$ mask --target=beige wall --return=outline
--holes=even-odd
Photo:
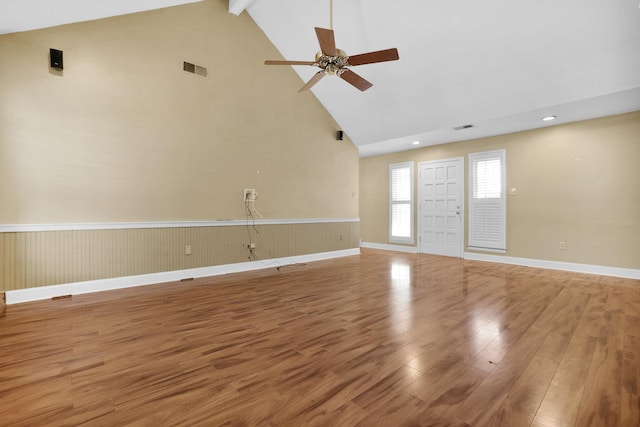
[[[414,161],[416,170],[419,162],[464,156],[467,170],[469,153],[504,148],[507,152],[507,187],[517,187],[518,195],[507,197],[507,256],[640,269],[640,123],[640,112],[632,113],[488,138],[436,146],[392,154],[360,159],[360,195],[361,239],[366,242],[388,243],[388,164]],[[559,241],[566,241],[566,250],[559,250]]]
[[[0,139],[0,224],[236,219],[243,218],[242,188],[256,188],[259,193],[259,211],[267,218],[329,218],[358,216],[357,149],[348,141],[335,141],[336,123],[310,92],[300,94],[296,91],[303,84],[290,67],[265,67],[263,60],[281,56],[245,12],[239,17],[227,13],[227,1],[207,1],[183,6],[36,31],[0,36]],[[49,47],[64,50],[64,72],[51,71],[48,65]],[[184,59],[208,67],[207,79],[181,70]]]
[[[0,36],[0,122],[0,225],[120,222],[236,220],[246,218],[242,196],[244,188],[256,188],[260,195],[256,206],[265,219],[358,218],[358,150],[348,141],[335,141],[336,123],[311,93],[296,92],[303,83],[290,67],[264,67],[263,60],[281,56],[245,12],[239,18],[227,12],[227,0],[212,0],[177,7],[35,31]],[[247,261],[242,230],[221,240],[214,235],[223,229],[198,228],[185,233],[197,234],[194,241],[208,240],[201,254],[195,244],[193,258],[184,258],[184,238],[173,238],[174,229],[165,230],[148,246],[139,246],[141,231],[106,230],[93,240],[94,233],[6,233],[2,236],[0,290],[161,271],[198,266]],[[345,222],[351,236],[342,240],[343,227],[297,226],[269,227],[257,250],[266,258],[358,247],[357,225]],[[64,72],[49,69],[49,48],[64,50]],[[183,60],[208,67],[207,78],[182,71]],[[130,248],[140,249],[131,262],[122,257]],[[101,254],[90,268],[86,264],[89,254]]]

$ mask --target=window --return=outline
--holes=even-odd
[[[470,202],[469,215],[469,249],[506,252],[506,150],[496,150],[487,152],[473,153],[469,155]]]
[[[392,164],[389,168],[389,189],[390,193],[389,214],[389,241],[400,243],[414,243],[413,234],[413,162],[406,162],[408,163]]]

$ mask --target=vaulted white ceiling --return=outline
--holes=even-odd
[[[637,0],[333,0],[333,23],[337,46],[351,55],[376,50],[398,47],[400,61],[359,66],[352,69],[375,85],[367,91],[360,92],[337,77],[326,77],[311,90],[365,156],[552,125],[631,111],[640,110],[640,9]],[[246,10],[287,60],[312,60],[319,49],[313,27],[330,27],[329,0],[230,0],[237,13],[246,5]],[[20,31],[193,2],[198,0],[0,0],[0,33]],[[318,69],[308,66],[295,66],[302,86]],[[278,66],[265,66],[265,73],[283,72]],[[542,122],[541,118],[548,115],[558,116],[553,122]],[[452,128],[468,124],[475,127],[457,131]]]

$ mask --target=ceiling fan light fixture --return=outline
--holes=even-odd
[[[359,90],[364,91],[372,87],[372,83],[368,81],[349,69],[349,67],[360,65],[398,60],[399,56],[396,48],[388,49],[349,56],[342,50],[335,47],[335,39],[333,30],[316,27],[315,30],[320,47],[320,51],[315,56],[315,61],[265,60],[264,65],[309,65],[321,68],[299,91],[309,90],[314,85],[325,75],[336,75]]]
[[[348,58],[346,52],[340,49],[336,49],[336,56],[334,57],[329,56],[325,55],[322,51],[318,51],[315,55],[315,61],[318,62],[324,57],[324,59],[328,61],[337,60],[344,58]]]

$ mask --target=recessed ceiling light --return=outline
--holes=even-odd
[[[419,145],[420,143],[420,141],[413,141],[412,144],[415,145]]]
[[[546,116],[541,119],[544,121],[550,121],[555,119],[557,117],[555,116]]]

